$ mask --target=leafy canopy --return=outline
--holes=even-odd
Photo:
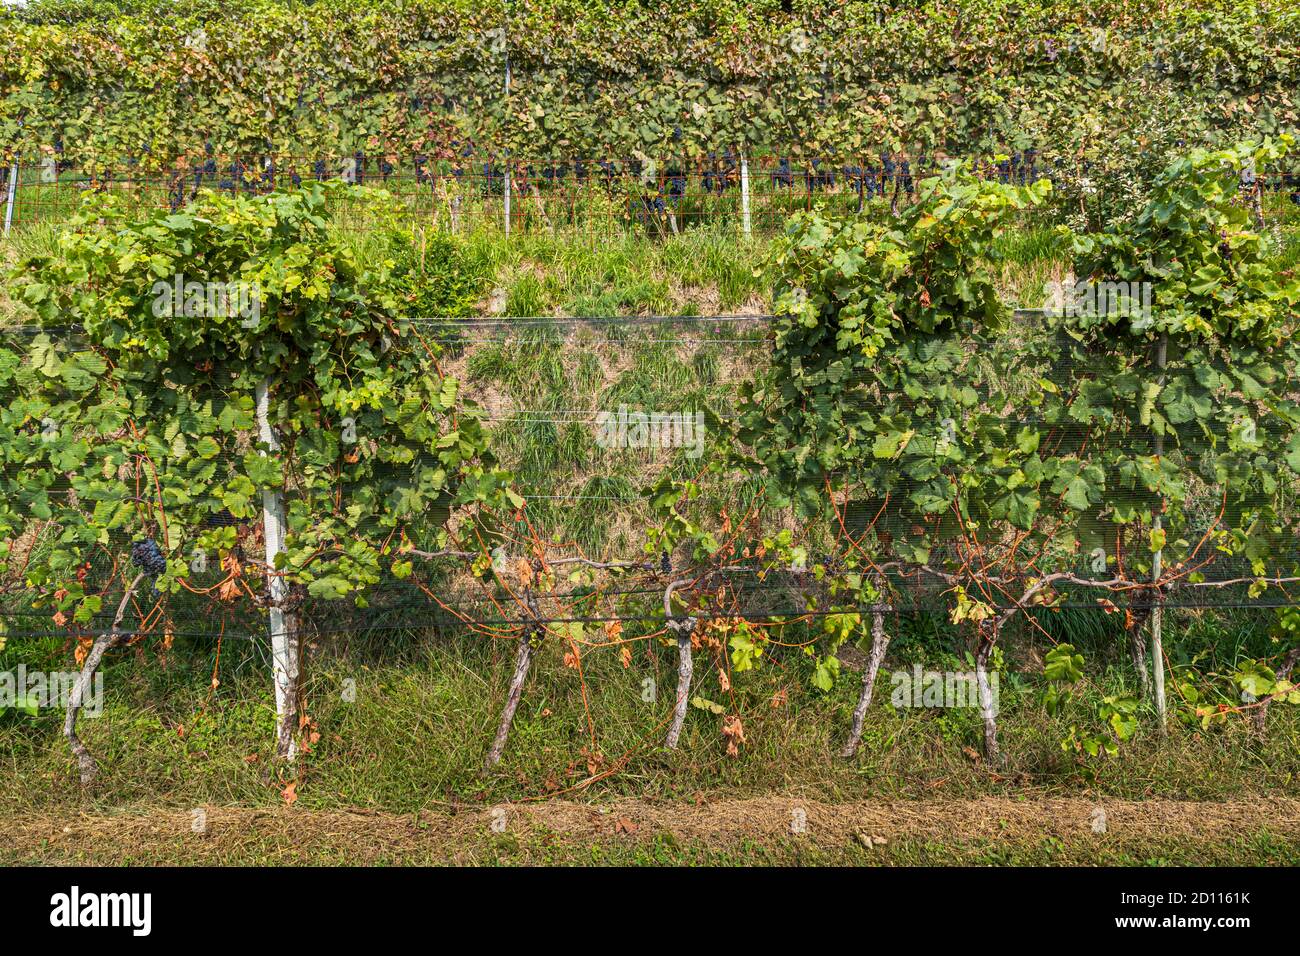
[[[11,524],[35,518],[49,523],[50,547],[33,550],[25,579],[59,607],[87,616],[99,608],[96,593],[126,562],[131,541],[153,537],[169,562],[157,585],[163,591],[178,591],[196,564],[221,568],[232,595],[242,574],[262,575],[253,556],[262,492],[279,492],[286,504],[288,541],[276,569],[318,598],[358,597],[387,572],[410,573],[399,552],[413,545],[444,544],[453,507],[521,503],[490,459],[479,412],[461,397],[457,381],[439,370],[436,351],[403,316],[407,283],[390,258],[360,263],[329,227],[330,188],[317,186],[254,198],[206,193],[179,212],[129,219],[113,196],[93,197],[61,236],[56,254],[20,263],[11,286],[37,317],[30,339],[0,351],[0,478]],[[263,386],[276,448],[259,434],[254,401]],[[390,201],[384,193],[365,191],[358,200],[382,206]]]

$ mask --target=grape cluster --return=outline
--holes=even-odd
[[[1031,149],[1023,153],[1017,152],[997,164],[998,180],[1003,183],[1009,184],[1028,185],[1038,178],[1037,171],[1037,151]]]
[[[232,527],[240,524],[239,519],[235,518],[227,508],[223,510],[206,516],[204,520],[205,525],[210,528]]]
[[[771,174],[772,184],[788,187],[793,186],[793,174],[791,169],[790,160],[787,158],[779,158],[777,170]]]
[[[1022,174],[1021,183],[1027,185],[1032,183],[1040,177],[1038,169],[1038,150],[1032,148],[1025,151],[1021,157],[1021,164]]]
[[[823,188],[834,186],[835,182],[835,176],[833,171],[821,169],[821,161],[815,158],[812,162],[812,169],[804,171],[804,176],[806,188],[810,192]]]
[[[672,564],[668,552],[664,551],[661,555],[660,566],[660,572],[665,575],[671,574],[672,570]]]
[[[708,153],[709,168],[705,170],[702,180],[703,191],[720,194],[735,184],[737,177],[737,167],[736,160],[731,151],[727,150],[722,155],[720,159],[717,153],[712,152]]]
[[[905,159],[901,165],[899,180],[901,190],[906,194],[910,196],[914,191],[913,180],[911,170],[911,163]]]
[[[138,570],[155,577],[163,574],[166,570],[166,559],[154,539],[148,538],[135,541],[131,548],[131,561]]]
[[[138,570],[151,577],[151,598],[155,599],[160,595],[156,585],[156,578],[166,571],[167,565],[166,559],[156,542],[151,538],[134,541],[131,547],[131,562]]]
[[[841,168],[846,181],[852,186],[854,191],[860,194],[863,192],[865,181],[865,173],[862,167],[857,165],[852,165]]]
[[[679,199],[685,195],[687,184],[687,177],[679,170],[673,169],[669,170],[667,183],[669,196],[674,200]]]

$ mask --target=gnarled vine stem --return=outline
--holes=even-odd
[[[139,573],[128,585],[119,604],[109,631],[96,637],[68,697],[64,726],[64,734],[74,755],[78,761],[81,784],[86,785],[93,783],[98,771],[97,763],[76,732],[76,722],[88,690],[105,652],[117,643],[123,633],[121,623],[129,604],[145,574]]]

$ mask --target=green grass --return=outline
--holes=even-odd
[[[765,239],[744,240],[729,229],[706,225],[659,241],[628,233],[608,235],[526,233],[507,240],[497,231],[478,231],[463,240],[473,256],[487,264],[496,278],[498,312],[513,316],[659,314],[711,314],[750,306],[764,307],[768,282],[761,272],[769,245]]]
[[[411,824],[412,837],[400,844],[376,848],[365,859],[371,865],[594,866],[1075,866],[1165,867],[1170,866],[1294,866],[1300,863],[1300,842],[1266,828],[1248,829],[1230,839],[1213,840],[1166,837],[1136,841],[1095,841],[1067,843],[1051,836],[1030,840],[1000,838],[953,842],[909,837],[870,849],[853,839],[831,844],[811,839],[743,840],[724,848],[663,833],[648,839],[630,840],[571,836],[537,826],[522,834],[479,832],[455,842],[419,838],[419,824]],[[140,846],[101,832],[94,843],[71,840],[34,845],[0,847],[1,865],[104,865],[151,866],[201,863],[234,866],[312,865],[317,866],[356,866],[358,845],[340,842],[288,840],[280,833],[244,833],[236,840],[217,842],[178,830],[178,834]],[[358,832],[357,839],[365,846],[366,835]]]
[[[452,801],[477,803],[553,796],[582,785],[593,769],[617,771],[579,791],[586,798],[692,799],[699,792],[751,797],[786,792],[823,800],[922,799],[1092,794],[1131,799],[1220,800],[1268,793],[1294,795],[1300,776],[1300,708],[1276,705],[1265,737],[1254,736],[1238,718],[1206,730],[1176,722],[1163,740],[1145,711],[1139,733],[1112,758],[1080,760],[1060,747],[1071,726],[1099,730],[1090,700],[1134,685],[1118,646],[1089,653],[1089,685],[1079,688],[1078,701],[1055,719],[1041,705],[1040,650],[1023,637],[1009,640],[999,716],[1006,763],[992,769],[970,756],[980,743],[975,711],[894,709],[888,671],[922,661],[932,667],[961,668],[960,660],[934,648],[934,630],[901,628],[867,721],[862,752],[854,762],[837,758],[857,692],[857,675],[847,671],[829,695],[811,689],[806,658],[777,648],[762,670],[736,675],[732,694],[721,691],[716,661],[701,653],[693,692],[742,715],[748,742],[736,758],[726,756],[719,717],[692,707],[679,752],[659,747],[671,703],[676,655],[656,641],[634,641],[631,667],[624,668],[613,648],[584,654],[585,700],[578,672],[560,661],[564,648],[550,641],[537,657],[501,768],[485,775],[479,770],[504,697],[514,646],[482,638],[379,632],[317,642],[307,667],[307,710],[320,737],[302,763],[301,807],[366,807],[406,813]],[[227,640],[212,689],[216,647],[180,639],[165,662],[123,650],[109,656],[103,715],[83,720],[84,737],[104,768],[90,805],[275,805],[283,772],[271,769],[272,701],[264,647]],[[0,717],[0,795],[11,811],[84,805],[56,712],[31,718],[10,713]],[[1175,661],[1202,647],[1204,615],[1170,611],[1168,646]],[[68,667],[58,643],[48,640],[5,651],[2,666]],[[658,685],[654,702],[642,700],[647,678]],[[1217,654],[1258,653],[1258,648],[1228,646]],[[344,699],[350,681],[355,683],[355,700]],[[784,690],[786,701],[774,708],[773,696]]]

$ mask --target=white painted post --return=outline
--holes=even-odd
[[[1167,733],[1166,717],[1167,713],[1164,662],[1162,644],[1162,629],[1163,607],[1161,596],[1157,591],[1152,598],[1154,602],[1151,614],[1151,652],[1154,681],[1155,702],[1162,735]],[[1157,365],[1160,371],[1159,382],[1163,386],[1165,378],[1164,372],[1167,358],[1167,333],[1163,333],[1160,338],[1157,350]],[[1162,549],[1157,549],[1153,556],[1152,581],[1158,583],[1162,574]],[[1162,458],[1164,448],[1163,433],[1155,436],[1155,450],[1158,458]],[[1162,518],[1158,510],[1153,519],[1153,529],[1159,532],[1162,528]]]
[[[740,160],[741,201],[742,205],[742,225],[743,233],[746,237],[750,237],[752,232],[751,221],[749,177],[747,159],[743,153]]]
[[[14,208],[19,167],[16,161],[10,168],[9,173],[4,228],[4,237],[9,238]]]
[[[510,166],[509,151],[505,150],[504,190],[504,218],[505,236],[509,239],[511,228],[511,195],[512,187]],[[505,56],[505,94],[508,105],[511,83],[511,71],[507,52]]]
[[[289,761],[295,760],[298,710],[299,638],[295,616],[284,611],[283,604],[288,594],[288,587],[283,577],[268,572],[269,620],[277,719],[277,755]],[[277,555],[285,549],[285,508],[282,494],[279,489],[267,488],[262,491],[265,547],[267,564],[273,569]],[[270,453],[279,453],[280,445],[269,418],[269,378],[258,383],[256,391],[256,411],[260,441],[266,445]]]

